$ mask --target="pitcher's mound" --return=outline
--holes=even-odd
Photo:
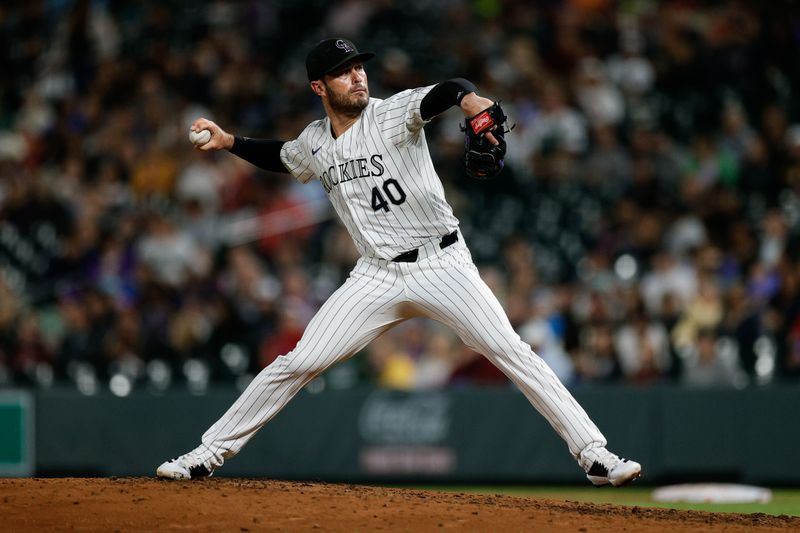
[[[148,478],[70,478],[36,479],[0,479],[1,530],[17,532],[64,531],[98,532],[175,531],[218,531],[423,532],[506,532],[532,531],[543,532],[668,532],[698,531],[711,532],[800,531],[800,518],[759,514],[709,513],[545,500],[523,497],[464,494],[332,484],[212,478],[204,481],[184,482],[165,481]]]

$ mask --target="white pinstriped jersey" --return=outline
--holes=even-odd
[[[423,127],[427,123],[420,115],[421,100],[434,86],[401,91],[385,100],[372,98],[356,123],[336,139],[332,136],[329,118],[310,123],[296,140],[286,142],[281,151],[281,160],[289,171],[302,183],[319,179],[362,256],[389,259],[457,229],[458,222],[445,198],[443,187],[430,158]]]

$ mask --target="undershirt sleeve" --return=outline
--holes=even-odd
[[[423,120],[428,120],[453,106],[460,105],[461,101],[466,94],[477,91],[475,85],[463,78],[454,78],[438,84],[431,89],[426,96],[422,99],[420,107],[420,113]]]
[[[285,166],[281,160],[280,154],[285,141],[264,139],[254,139],[246,137],[235,136],[233,145],[229,151],[233,154],[262,169],[279,173],[289,173],[289,171]]]

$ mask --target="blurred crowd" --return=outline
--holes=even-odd
[[[498,180],[480,183],[464,177],[459,160],[463,147],[459,112],[450,111],[425,128],[433,157],[481,273],[505,307],[516,330],[570,387],[612,382],[645,385],[673,382],[699,387],[744,387],[798,379],[800,368],[800,101],[800,9],[792,2],[549,0],[341,0],[169,2],[33,0],[0,4],[0,258],[0,386],[49,386],[67,381],[89,394],[108,384],[121,395],[140,385],[160,390],[183,383],[199,391],[216,382],[246,383],[249,377],[294,346],[313,313],[344,280],[358,257],[348,235],[331,212],[320,184],[300,185],[287,176],[263,172],[227,153],[205,154],[190,147],[188,125],[201,115],[242,136],[290,139],[324,112],[305,80],[304,53],[320,38],[342,34],[379,56],[366,65],[373,97],[461,76],[475,82],[482,94],[501,100],[513,123],[506,169]],[[399,389],[509,383],[499,371],[434,321],[416,319],[399,326],[309,386],[317,390],[369,383]]]

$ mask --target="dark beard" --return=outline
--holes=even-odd
[[[357,100],[354,96],[350,98],[346,95],[340,95],[330,90],[330,88],[326,85],[328,100],[331,109],[337,113],[349,116],[358,116],[368,104],[369,100],[368,93],[364,101]]]

